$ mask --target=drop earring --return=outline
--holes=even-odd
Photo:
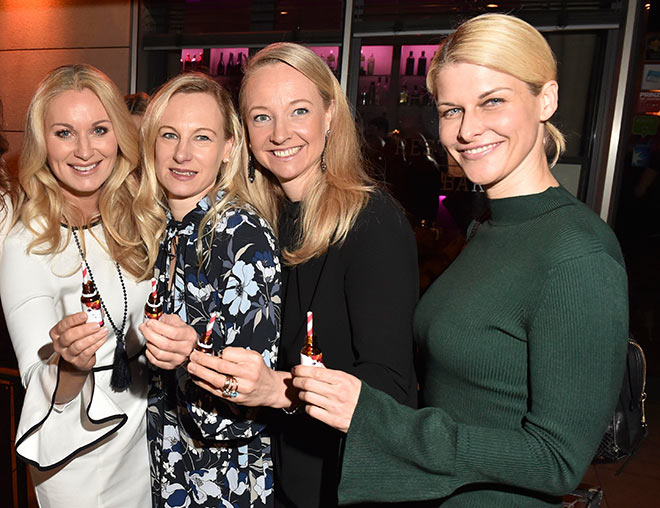
[[[256,172],[253,160],[251,155],[249,155],[248,160],[248,179],[250,183],[253,183],[255,179],[255,172]]]
[[[327,164],[325,159],[325,155],[327,146],[328,139],[330,132],[329,128],[325,134],[325,140],[323,150],[321,156],[321,162],[320,164],[322,173],[325,173],[327,170]]]

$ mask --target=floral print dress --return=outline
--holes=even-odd
[[[153,368],[147,417],[151,467],[153,506],[158,508],[191,507],[264,507],[273,505],[273,478],[270,436],[258,408],[246,408],[210,394],[193,383],[185,365],[171,371]],[[200,222],[210,207],[210,200],[206,197],[179,223],[168,214],[168,225],[156,265],[156,275],[160,291],[164,296],[165,312],[177,314],[202,336],[212,312],[219,312],[212,331],[213,349],[217,352],[228,346],[243,347],[260,352],[267,366],[274,368],[276,364],[280,327],[280,263],[274,234],[266,222],[249,207],[229,208],[219,219],[211,240],[205,238],[203,264],[199,267],[196,247]],[[168,266],[173,257],[175,265],[172,283]]]

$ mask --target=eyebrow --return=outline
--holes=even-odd
[[[63,122],[56,122],[52,124],[51,123],[51,128],[57,126],[62,126],[72,130],[76,129],[70,124]],[[108,123],[112,124],[112,122],[108,119],[103,119],[93,122],[92,125],[93,127],[103,123]]]
[[[196,133],[200,131],[208,131],[214,134],[215,135],[217,135],[217,132],[213,129],[209,127],[200,127],[196,129],[192,132]],[[161,125],[158,129],[158,131],[165,129],[173,130],[177,132],[179,132],[179,130],[173,126],[172,126],[165,124],[166,125]]]
[[[292,101],[289,102],[288,106],[294,106],[300,103],[313,104],[313,102],[307,99],[302,98],[300,99],[296,99]],[[252,107],[248,109],[248,114],[250,114],[255,110],[268,110],[270,109],[266,106],[257,105]]]
[[[492,89],[485,92],[479,95],[478,100],[482,100],[487,97],[498,92],[506,90],[507,91],[512,91],[512,89],[508,87],[500,87],[498,88]],[[450,102],[441,102],[436,105],[439,106],[456,106],[458,105]]]

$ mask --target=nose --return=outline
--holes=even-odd
[[[482,133],[483,125],[479,113],[475,111],[466,109],[462,115],[460,128],[458,133],[459,137],[462,142],[469,142]]]
[[[188,143],[182,140],[177,143],[175,151],[173,158],[178,163],[182,163],[191,160],[191,153],[189,148]]]
[[[282,119],[278,119],[273,122],[273,129],[270,136],[271,142],[278,145],[284,143],[290,136],[289,126],[287,121]]]
[[[86,136],[82,135],[79,136],[75,147],[75,151],[74,155],[78,158],[85,161],[90,159],[92,156],[94,151],[90,139]]]

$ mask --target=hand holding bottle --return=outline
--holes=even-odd
[[[292,393],[290,382],[291,375],[287,372],[274,371],[266,364],[262,355],[258,352],[239,347],[226,347],[220,356],[212,356],[195,350],[191,355],[187,368],[195,383],[202,388],[219,397],[224,397],[223,388],[227,379],[233,377],[237,383],[237,394],[231,401],[249,407],[265,406],[278,408],[283,407],[289,407],[298,403],[298,398]]]
[[[343,432],[348,431],[360,394],[362,382],[354,376],[345,372],[332,369],[298,365],[292,369],[293,381],[293,387],[299,390],[298,395],[301,401],[305,403],[305,411],[314,418]]]
[[[140,325],[139,329],[146,339],[146,357],[155,366],[167,370],[171,370],[183,364],[188,358],[198,340],[195,329],[183,322],[179,316],[174,314],[164,314],[159,320],[150,319]]]
[[[96,351],[107,341],[108,329],[100,326],[97,322],[87,322],[88,316],[86,312],[79,312],[64,317],[50,330],[49,334],[55,351],[69,364],[77,370],[85,373],[91,370],[96,362]]]

